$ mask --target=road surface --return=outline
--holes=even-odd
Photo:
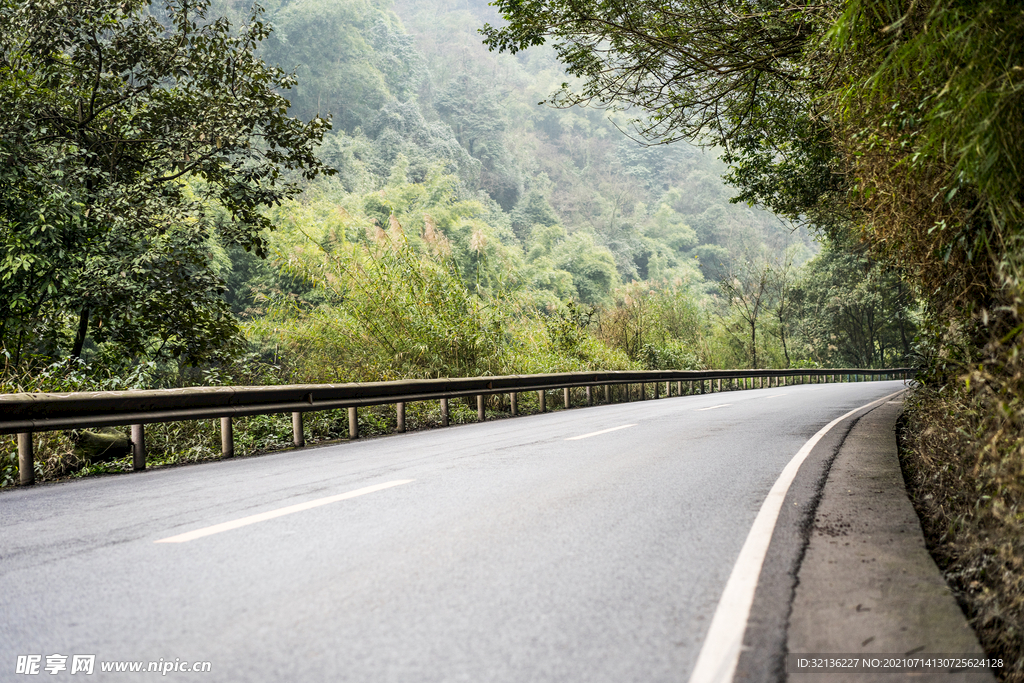
[[[0,680],[407,681],[646,683],[689,680],[727,581],[762,503],[787,463],[818,430],[841,414],[903,389],[903,382],[870,382],[761,389],[591,407],[205,464],[21,489],[0,493]],[[108,673],[100,669],[120,662],[209,664],[208,672]],[[73,655],[94,655],[94,675],[71,674]],[[18,657],[41,655],[37,676],[15,674]],[[47,655],[66,656],[66,670],[47,673]]]

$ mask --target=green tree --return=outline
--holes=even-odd
[[[745,349],[750,368],[759,368],[759,356],[758,333],[764,325],[764,318],[769,315],[773,306],[772,295],[773,271],[771,263],[762,256],[745,258],[732,273],[718,284],[731,311],[741,322],[740,334],[743,336]]]
[[[892,269],[848,247],[844,249],[829,245],[821,254],[807,264],[801,278],[794,285],[792,294],[804,355],[824,365],[855,367],[879,367],[907,365],[910,361],[913,343],[918,331],[917,301],[908,287]]]
[[[279,93],[294,84],[294,78],[260,60],[256,49],[270,32],[257,9],[236,33],[225,19],[207,17],[207,0],[172,0],[161,15],[145,0],[79,0],[64,2],[3,0],[0,8],[0,188],[0,334],[4,348],[18,357],[23,350],[80,356],[88,336],[120,343],[128,353],[172,356],[195,364],[234,338],[238,329],[223,299],[223,281],[210,254],[220,246],[236,245],[265,256],[267,230],[273,226],[261,211],[299,191],[284,173],[291,171],[309,179],[326,170],[315,157],[315,147],[331,124],[318,117],[307,124],[286,115],[288,103]]]

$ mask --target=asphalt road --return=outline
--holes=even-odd
[[[837,416],[903,388],[901,381],[752,390],[585,408],[242,459],[22,489],[0,493],[0,680],[404,681],[641,682],[688,681],[722,592],[761,504],[785,465],[811,436]],[[102,662],[210,662],[206,673],[103,673]],[[36,677],[15,674],[18,655],[43,655]],[[75,654],[95,655],[94,675],[69,674]],[[44,668],[50,654],[67,655],[68,670],[49,675]]]

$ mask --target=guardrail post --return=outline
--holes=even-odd
[[[546,394],[544,390],[540,390],[537,392],[538,396],[539,411],[542,413],[546,412]]]
[[[140,424],[132,424],[130,429],[133,458],[133,470],[144,470],[146,467],[146,459],[145,440],[144,425]]]
[[[33,445],[32,432],[17,433],[17,439],[19,458],[19,481],[20,485],[29,485],[34,484],[35,479]]]
[[[566,386],[563,390],[563,400],[564,408],[567,409],[571,407],[570,396],[570,388]]]
[[[610,395],[610,385],[606,384],[604,386],[605,402],[606,404],[611,402]]]
[[[639,400],[646,400],[646,383],[639,383]]]
[[[656,400],[660,398],[660,382],[655,382],[654,385],[654,399]]]
[[[359,436],[358,421],[357,407],[348,407],[349,435],[349,439],[357,439]]]
[[[220,428],[222,455],[223,458],[232,458],[234,455],[233,428],[232,417],[220,417]]]
[[[682,386],[682,381],[680,380],[681,381],[677,381],[677,396],[681,396],[683,395]]]
[[[293,441],[294,447],[302,447],[305,445],[303,428],[303,416],[301,412],[292,412]]]
[[[518,416],[518,392],[512,392],[510,395],[510,411],[512,416]]]
[[[441,423],[445,427],[449,426],[449,413],[448,398],[441,398],[440,401]]]
[[[484,422],[486,418],[485,411],[485,396],[479,393],[476,397],[478,422]]]
[[[705,380],[701,379],[699,383],[700,387],[700,392],[699,392],[701,395],[705,394]]]
[[[720,392],[722,391],[722,380],[719,378],[717,381],[717,391]]]
[[[588,386],[585,388],[586,398],[586,403],[588,407],[593,405],[592,390],[592,386]]]
[[[406,429],[405,424],[405,402],[398,402],[396,405],[396,431],[399,433],[404,433]]]

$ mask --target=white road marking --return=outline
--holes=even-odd
[[[234,529],[336,502],[364,495],[389,488],[409,483],[415,480],[396,480],[359,489],[337,495],[313,500],[203,528],[155,541],[155,543],[182,543],[218,533]]]
[[[763,503],[740,552],[717,607],[689,683],[731,683],[735,673],[754,595],[765,557],[785,496],[801,465],[813,448],[833,427],[857,412],[888,400],[902,392],[901,390],[853,410],[833,420],[807,441],[785,467]]]
[[[615,427],[586,434],[567,438],[564,440],[578,440],[587,438],[612,432],[634,426],[638,423],[629,424]]]
[[[770,398],[788,395],[788,391],[783,393],[776,394],[760,397],[763,398]]]
[[[698,411],[705,411],[723,407],[727,407],[733,405],[731,404],[722,404],[714,406],[705,408],[697,409],[694,410]]]

